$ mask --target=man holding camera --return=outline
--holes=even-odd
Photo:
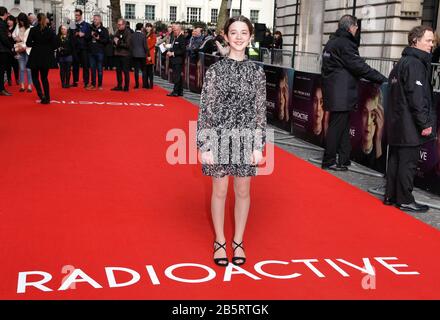
[[[73,34],[75,38],[75,45],[76,51],[74,55],[73,70],[73,87],[78,87],[80,64],[83,69],[83,76],[84,88],[87,88],[89,85],[89,64],[88,47],[88,43],[91,38],[91,25],[83,20],[83,13],[81,9],[75,9],[75,20],[76,28]]]
[[[86,89],[91,90],[96,90],[96,73],[98,76],[98,89],[102,91],[103,73],[103,69],[104,53],[105,47],[109,40],[109,35],[108,31],[102,24],[102,20],[100,14],[95,14],[93,17],[93,23],[91,26],[91,39],[89,45],[89,59],[91,71],[91,86]]]
[[[120,18],[117,23],[117,27],[118,29],[114,35],[113,39],[115,64],[116,66],[117,86],[111,89],[113,91],[129,91],[130,75],[129,71],[130,71],[131,44],[131,38],[132,34],[126,26],[126,22],[124,19]],[[122,74],[124,74],[124,87],[122,87],[123,77],[122,79]]]

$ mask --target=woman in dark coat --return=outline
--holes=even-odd
[[[55,48],[55,34],[49,25],[47,17],[44,14],[40,13],[37,15],[38,25],[31,29],[25,46],[32,48],[28,62],[27,67],[31,69],[32,80],[42,104],[50,104],[50,98],[48,76],[49,69],[55,64],[54,50]],[[41,78],[41,82],[43,86],[43,92],[40,83],[40,76]]]
[[[69,34],[67,26],[61,24],[56,40],[56,51],[57,59],[59,64],[60,72],[60,77],[62,85],[62,88],[70,88],[69,82],[70,83],[71,68],[73,60],[74,46],[74,42],[70,34]]]

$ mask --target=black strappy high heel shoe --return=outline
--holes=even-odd
[[[215,264],[219,266],[226,267],[229,263],[229,262],[228,258],[214,258],[214,260]],[[218,243],[220,242],[215,241],[214,244],[214,254],[220,249],[224,249],[226,253],[226,242],[223,244]]]
[[[246,262],[246,258],[244,257],[234,256],[232,259],[232,263],[237,266],[242,265]],[[244,252],[243,244],[243,241],[240,243],[239,244],[237,243],[233,240],[233,247],[234,253],[237,248],[241,248]]]

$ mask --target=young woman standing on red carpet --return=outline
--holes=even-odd
[[[234,212],[235,220],[235,232],[232,242],[233,254],[232,263],[236,265],[243,265],[246,260],[243,244],[243,239],[250,206],[250,187],[251,177],[256,175],[257,164],[262,160],[262,153],[265,142],[266,120],[266,84],[265,73],[261,67],[246,58],[245,51],[250,42],[253,29],[252,23],[245,16],[231,17],[224,26],[225,38],[229,44],[230,50],[228,56],[211,66],[207,71],[203,87],[197,127],[197,144],[201,154],[202,168],[203,174],[212,177],[211,213],[215,232],[214,253],[214,262],[221,266],[227,266],[229,262],[226,250],[226,241],[224,233],[224,218],[225,204],[228,188],[229,176],[234,176],[235,208]]]
[[[150,23],[146,23],[145,27],[147,39],[147,43],[149,50],[150,53],[146,61],[146,78],[147,88],[152,90],[154,85],[153,81],[154,77],[155,53],[155,48],[157,39],[153,25]]]

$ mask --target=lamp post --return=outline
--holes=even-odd
[[[356,16],[356,12],[357,0],[353,0],[353,9],[352,16]]]

